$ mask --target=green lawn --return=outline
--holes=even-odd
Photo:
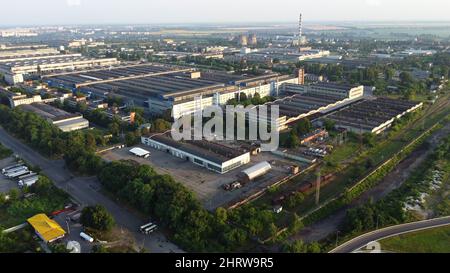
[[[437,228],[401,235],[383,240],[380,242],[383,250],[391,251],[401,253],[450,253],[450,226],[445,227]]]

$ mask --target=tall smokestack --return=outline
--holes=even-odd
[[[302,41],[302,13],[300,13],[299,18],[299,25],[298,40],[299,45],[301,45]]]

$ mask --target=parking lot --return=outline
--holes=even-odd
[[[295,163],[280,158],[268,153],[263,153],[252,157],[252,162],[224,174],[219,174],[196,165],[191,162],[183,160],[165,152],[143,145],[134,146],[149,150],[151,154],[149,158],[142,158],[132,155],[129,151],[132,147],[112,150],[101,155],[107,161],[120,160],[132,160],[152,166],[157,172],[171,175],[176,181],[181,183],[194,192],[199,200],[204,204],[205,208],[212,210],[220,206],[223,206],[242,195],[258,189],[262,187],[266,187],[284,177],[289,173],[289,166]],[[273,169],[263,177],[239,189],[232,191],[225,191],[222,187],[225,183],[230,183],[237,180],[237,175],[242,171],[262,161],[269,161],[276,164],[272,164]]]
[[[18,188],[17,182],[15,180],[9,179],[2,174],[0,174],[0,192],[2,193],[6,193],[10,191],[11,189]],[[16,164],[15,161],[16,160],[12,157],[9,157],[2,160],[0,160],[0,169]]]

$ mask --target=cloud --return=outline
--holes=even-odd
[[[381,0],[366,0],[365,3],[366,1],[366,5],[373,7],[377,7],[382,5],[382,4]]]
[[[81,4],[81,0],[66,0],[67,6],[72,7],[76,6],[80,6]]]

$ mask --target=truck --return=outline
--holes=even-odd
[[[39,179],[38,175],[34,173],[31,173],[31,174],[23,176],[21,176],[19,182],[18,180],[18,185],[19,187],[30,186],[36,183]]]
[[[8,178],[17,178],[17,177],[25,175],[30,173],[31,172],[27,169],[29,168],[23,168],[25,169],[21,169],[14,172],[9,172],[5,174]]]
[[[23,163],[19,163],[19,164],[12,165],[4,168],[2,170],[2,174],[5,174],[7,172],[20,167],[23,167],[24,165]]]
[[[20,166],[16,167],[10,168],[3,173],[5,176],[9,173],[11,173],[15,172],[19,170],[25,169],[28,167],[24,166]]]

